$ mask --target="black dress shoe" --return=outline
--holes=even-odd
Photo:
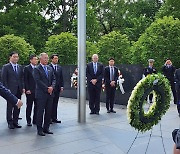
[[[19,116],[18,120],[22,120],[21,116],[20,118]]]
[[[54,133],[48,130],[44,130],[43,132],[47,134],[52,134]]]
[[[107,113],[110,113],[110,110],[107,110]]]
[[[14,125],[12,124],[8,124],[8,128],[11,129],[15,129]]]
[[[21,128],[23,127],[18,124],[13,124],[15,128]]]
[[[51,121],[54,123],[61,123],[61,121],[56,119]]]
[[[95,114],[95,113],[91,111],[90,114]]]
[[[40,136],[45,136],[45,133],[41,131],[40,131],[36,133]]]
[[[27,126],[32,126],[32,124],[31,123],[27,123]]]
[[[110,112],[115,113],[117,112],[113,110],[109,110],[111,111]]]

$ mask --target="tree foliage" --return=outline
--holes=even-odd
[[[59,55],[60,59],[60,64],[77,64],[77,39],[73,34],[66,32],[64,32],[58,35],[53,35],[49,37],[47,43],[46,41],[45,51],[49,53],[49,54],[53,54],[55,53]]]
[[[151,25],[139,39],[133,46],[132,49],[134,55],[133,58],[134,63],[141,63],[145,65],[147,65],[147,61],[150,57],[151,58],[155,59],[155,67],[156,67],[160,69],[162,65],[163,65],[166,58],[170,58],[176,67],[180,67],[179,54],[180,56],[180,20],[178,19],[173,19],[173,17],[164,17],[163,19],[159,19],[157,20],[153,23]]]
[[[19,54],[20,58],[19,62],[22,64],[27,64],[29,61],[29,56],[34,53],[35,53],[35,49],[28,43],[22,38],[17,36],[11,35],[6,35],[0,38],[0,52],[1,50],[0,59],[1,59],[0,64],[1,66],[4,65],[4,64],[10,62],[8,61],[9,59],[9,54],[13,51],[17,51]]]
[[[135,44],[131,51],[136,51],[135,46],[141,41],[147,42],[143,36],[146,35],[148,27],[154,25],[155,19],[162,18],[165,16],[173,16],[173,18],[179,18],[180,4],[178,0],[106,0],[87,0],[86,20],[87,22],[87,61],[90,61],[92,53],[99,53],[102,57],[102,61],[106,62],[108,56],[121,55],[119,58],[123,61],[116,61],[119,63],[131,63],[133,58],[133,62],[146,64],[143,57],[140,61],[137,54],[132,58],[132,52],[125,52],[129,50],[129,46]],[[61,64],[77,64],[75,56],[77,56],[77,0],[10,0],[6,1],[0,1],[0,37],[6,35],[11,34],[22,37],[29,43],[33,45],[37,53],[44,51],[45,47],[50,53],[59,52],[61,57],[64,57],[68,58],[68,62],[63,58]],[[72,38],[70,36],[63,38],[68,42],[62,42],[62,52],[55,49],[52,42],[52,49],[47,46],[47,42],[57,41],[54,37],[61,36],[61,32],[62,36],[71,34]],[[112,42],[113,38],[112,39],[107,36],[115,37],[115,32],[121,32],[121,37],[116,40],[117,41]],[[125,39],[128,46],[120,47],[121,41]],[[109,46],[107,49],[110,51],[106,51],[107,44],[111,47],[111,43],[115,43],[117,47],[114,46],[114,51]],[[65,44],[69,42],[74,41],[67,48]],[[157,32],[157,34],[164,30],[162,25],[162,29]],[[111,42],[106,44],[105,44],[106,39]],[[74,61],[68,56],[73,56]],[[178,63],[177,59],[174,59],[176,64]],[[150,58],[148,53],[145,57]],[[178,47],[178,43],[173,45]],[[144,48],[144,43],[143,45],[139,48]],[[67,50],[66,49],[70,51],[69,55]],[[122,54],[123,49],[125,53]],[[162,41],[161,39],[157,44]],[[171,57],[170,53],[168,57]],[[62,33],[63,32],[69,32],[67,33]],[[175,34],[176,29],[174,29]],[[105,46],[104,48],[101,44]],[[127,58],[122,58],[128,56]],[[170,40],[165,41],[169,42]],[[76,42],[76,45],[73,43]],[[129,44],[129,40],[131,44]]]
[[[92,60],[92,55],[95,54],[99,54],[99,48],[97,47],[97,43],[93,43],[88,41],[86,41],[86,61],[89,62]]]
[[[101,37],[98,43],[99,52],[100,60],[100,61],[106,64],[107,63],[109,58],[114,56],[116,63],[120,64],[121,63],[125,63],[125,64],[129,63],[130,57],[129,58],[130,52],[130,43],[126,34],[123,35],[119,32],[114,31]]]
[[[180,19],[180,12],[179,14],[180,10],[180,4],[179,0],[166,0],[165,4],[162,6],[156,16],[156,18],[163,18],[165,16],[174,16],[172,17],[176,18]]]
[[[17,36],[21,36],[22,37],[36,48],[36,50],[41,50],[44,46],[45,42],[49,35],[48,29],[50,26],[51,25],[49,20],[47,20],[42,16],[40,14],[40,10],[37,4],[33,3],[27,3],[27,5],[24,1],[23,5],[18,3],[18,4],[12,6],[8,6],[7,5],[8,9],[4,9],[7,11],[0,13],[0,36],[2,36],[8,34],[13,34]]]

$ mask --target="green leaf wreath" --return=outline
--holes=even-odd
[[[166,112],[169,108],[171,99],[171,88],[168,80],[161,74],[151,74],[153,75],[149,75],[138,82],[136,86],[135,86],[129,99],[127,108],[128,118],[130,125],[136,129],[141,132],[144,132],[149,130],[161,120],[161,118]],[[144,111],[143,106],[145,105],[147,96],[152,92],[153,90],[154,97],[154,101],[153,103],[147,112]]]

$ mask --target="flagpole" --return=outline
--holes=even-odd
[[[87,122],[86,121],[86,0],[78,0],[78,122],[83,123]]]

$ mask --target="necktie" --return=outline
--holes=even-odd
[[[44,70],[46,74],[47,78],[48,76],[48,71],[46,66],[44,66]]]
[[[97,65],[98,64],[94,63],[94,74],[98,73],[97,72]]]
[[[56,64],[54,68],[55,70],[56,71],[57,71],[57,67]]]
[[[15,73],[18,74],[17,70],[17,66],[15,64],[14,69]]]
[[[110,80],[113,81],[114,81],[114,76],[113,67],[111,67]]]

